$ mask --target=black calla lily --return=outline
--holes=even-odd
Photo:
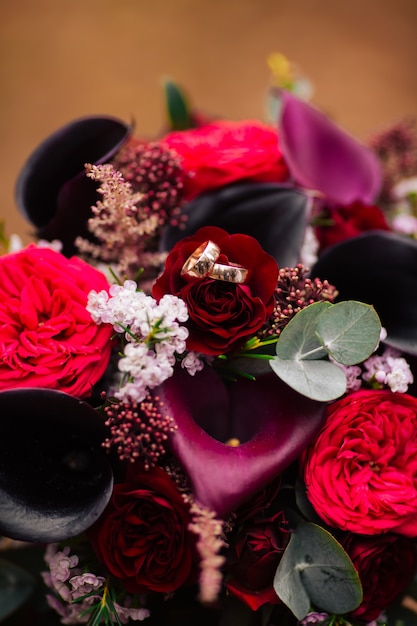
[[[109,161],[119,150],[129,137],[132,131],[132,127],[119,119],[107,116],[80,118],[59,129],[44,140],[34,151],[23,166],[18,178],[16,188],[16,199],[19,210],[36,228],[36,236],[50,240],[58,239],[63,242],[65,254],[69,255],[74,252],[74,241],[77,236],[89,236],[86,223],[90,215],[90,208],[98,199],[95,182],[86,177],[84,170],[85,163],[103,163]]]
[[[61,540],[79,534],[93,524],[102,512],[110,499],[113,483],[113,472],[107,456],[101,445],[106,433],[104,422],[97,411],[88,404],[62,392],[44,389],[28,388],[9,390],[0,393],[0,415],[1,427],[0,450],[0,534],[21,540],[35,542],[49,542]]]
[[[207,225],[220,227],[230,233],[241,233],[249,235],[257,239],[265,251],[274,257],[280,267],[295,265],[298,261],[305,234],[308,218],[309,199],[303,192],[275,183],[256,183],[246,182],[226,186],[198,197],[183,207],[183,212],[186,216],[185,228],[169,226],[165,229],[160,245],[162,250],[171,250],[177,241],[192,234],[202,227]]]
[[[373,305],[381,319],[382,325],[386,328],[388,335],[384,343],[398,349],[406,354],[417,355],[417,242],[395,233],[382,231],[373,231],[342,242],[327,249],[322,255],[312,269],[312,277],[327,279],[338,288],[339,300],[357,300]]]

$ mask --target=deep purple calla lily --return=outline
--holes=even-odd
[[[80,534],[96,521],[108,503],[112,492],[113,474],[109,459],[101,444],[107,434],[102,417],[88,404],[70,395],[54,390],[35,388],[6,390],[0,393],[1,436],[0,441],[0,535],[31,542],[54,542]]]
[[[348,205],[356,201],[371,203],[375,200],[381,187],[381,174],[379,162],[371,151],[309,104],[298,99],[287,91],[281,91],[282,107],[279,128],[280,146],[286,162],[295,181],[304,188],[321,192],[328,202],[340,205]]]
[[[163,233],[160,246],[162,250],[171,250],[177,241],[196,232],[202,226],[218,226],[230,233],[244,233],[256,238],[267,253],[274,257],[280,267],[295,265],[299,260],[301,248],[304,240],[308,217],[310,201],[304,193],[298,190],[291,189],[284,185],[272,183],[256,183],[246,182],[226,186],[212,192],[203,194],[184,206],[182,210],[187,219],[184,228],[168,226]]]
[[[50,240],[59,239],[64,243],[64,253],[70,256],[74,251],[74,241],[77,236],[89,236],[86,224],[91,214],[91,206],[97,201],[96,184],[85,175],[84,166],[87,162],[95,164],[108,162],[128,139],[132,131],[132,127],[121,120],[108,116],[80,118],[59,129],[44,140],[28,158],[19,175],[16,188],[16,199],[19,210],[36,228],[36,236]]]
[[[326,249],[312,269],[311,276],[329,280],[339,291],[338,300],[358,300],[374,306],[388,335],[384,343],[392,346],[408,354],[417,355],[417,241],[391,232],[373,231],[345,241]]]
[[[178,428],[171,436],[171,447],[191,480],[196,499],[202,504],[212,509],[220,516],[226,516],[273,479],[281,474],[299,455],[318,431],[323,422],[326,409],[325,405],[306,398],[298,394],[283,383],[272,373],[260,375],[255,382],[242,379],[227,386],[212,368],[207,367],[197,374],[191,384],[187,373],[179,370],[158,389],[158,395],[164,403],[164,408],[174,419]],[[234,448],[224,442],[230,438],[237,438],[243,443]]]

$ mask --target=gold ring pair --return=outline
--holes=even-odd
[[[240,284],[245,282],[248,274],[248,270],[240,265],[226,265],[215,262],[220,255],[220,250],[219,246],[210,240],[203,242],[200,246],[199,245],[186,261],[182,267],[181,274],[187,274],[191,276],[199,278],[208,277],[218,280]]]

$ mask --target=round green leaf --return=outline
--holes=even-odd
[[[275,576],[273,585],[275,591],[279,597],[289,608],[299,620],[303,619],[312,608],[317,608],[332,614],[343,614],[354,610],[362,602],[362,589],[358,574],[349,557],[340,545],[330,533],[318,525],[311,523],[301,523],[297,527],[281,560]]]
[[[338,362],[345,365],[353,365],[361,362],[368,358],[375,350],[379,342],[381,326],[379,318],[372,306],[356,301],[344,301],[327,308],[317,320],[317,334],[323,346],[330,355]]]
[[[272,360],[269,361],[271,367],[278,377],[288,385],[299,393],[311,399],[323,402],[331,401],[339,397],[345,393],[347,383],[345,374],[340,367],[326,360],[283,360],[277,356]]]
[[[283,330],[277,343],[276,350],[277,356],[281,359],[290,360],[313,359],[318,359],[328,355],[323,347],[316,333],[318,321],[324,311],[333,306],[328,302],[322,301],[310,305],[296,314]]]

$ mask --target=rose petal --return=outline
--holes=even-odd
[[[78,119],[59,129],[44,140],[33,152],[24,165],[19,175],[16,188],[16,198],[19,209],[26,219],[36,226],[38,237],[49,239],[60,239],[64,245],[64,252],[68,255],[74,252],[73,242],[77,235],[87,236],[86,222],[90,214],[90,208],[97,200],[96,185],[85,176],[84,167],[85,163],[103,163],[111,159],[130,136],[133,127],[116,118],[104,117],[89,117]]]
[[[300,252],[304,239],[308,216],[309,201],[306,195],[299,191],[275,183],[239,183],[202,195],[183,207],[183,212],[187,217],[184,229],[170,226],[165,230],[161,242],[161,250],[170,250],[177,241],[192,234],[200,228],[207,225],[220,227],[230,233],[243,233],[256,238],[265,251],[276,259],[279,266],[293,266],[298,262]]]
[[[375,231],[342,242],[327,249],[312,269],[311,276],[329,280],[339,291],[339,300],[358,300],[374,306],[388,335],[384,342],[406,353],[417,355],[417,241],[389,232]]]
[[[357,201],[372,203],[377,196],[381,186],[381,175],[379,163],[376,157],[371,151],[308,104],[298,99],[286,91],[282,91],[282,110],[279,126],[279,134],[282,152],[292,174],[297,183],[308,189],[317,190],[323,193],[330,202],[345,205]]]
[[[0,444],[0,534],[24,541],[54,542],[80,534],[97,520],[109,501],[112,492],[113,476],[109,460],[101,445],[107,433],[101,416],[89,405],[67,394],[53,390],[28,388],[0,392],[1,433]]]
[[[190,477],[196,499],[222,516],[227,515],[280,473],[294,461],[320,428],[325,414],[325,405],[308,399],[291,390],[272,373],[261,376],[255,382],[242,379],[227,388],[217,373],[207,367],[190,381],[188,374],[180,370],[158,389],[158,395],[165,404],[166,411],[174,418],[178,428],[171,436],[171,448]],[[234,436],[242,442],[240,446],[232,447],[223,442]]]

